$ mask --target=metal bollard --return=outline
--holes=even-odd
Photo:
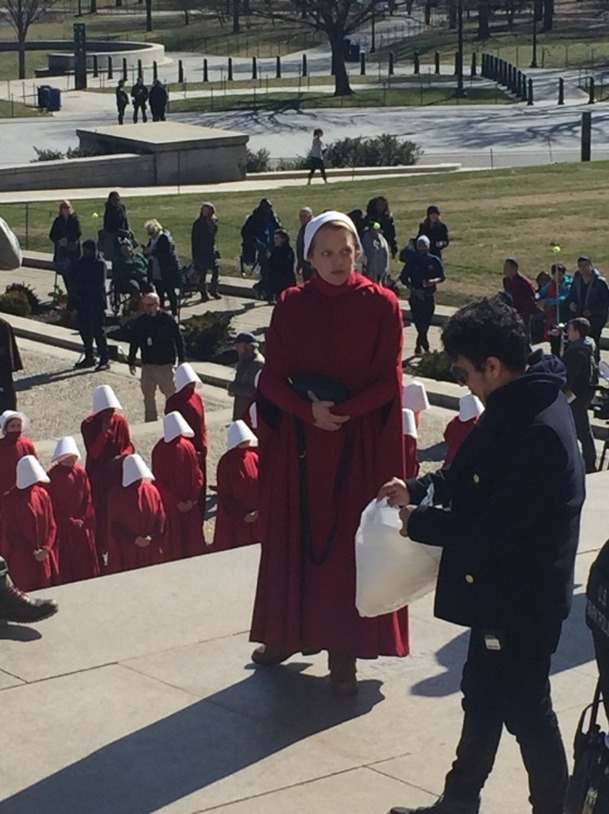
[[[125,82],[127,82],[128,76],[127,59],[123,56],[122,63],[122,69],[123,77],[122,77]]]
[[[107,76],[108,80],[113,79],[113,67],[112,58],[110,55],[107,60]]]
[[[582,115],[581,148],[581,162],[589,162],[591,159],[591,130],[592,116],[591,112],[584,112]]]
[[[233,79],[233,62],[232,57],[228,57],[228,64],[227,77],[228,81],[232,81]]]
[[[415,51],[413,55],[413,73],[416,75],[420,74],[420,57],[418,51]]]
[[[137,74],[138,78],[142,78],[143,80],[143,73],[142,60],[138,58],[137,65]]]
[[[203,63],[203,82],[206,82],[205,83],[209,81],[208,74],[208,63],[207,58],[204,58]]]
[[[258,78],[257,61],[257,60],[256,56],[252,56],[252,79],[255,80]]]
[[[278,54],[276,57],[276,78],[279,79],[281,78],[281,58]]]
[[[588,104],[595,104],[595,81],[594,77],[590,77],[588,91],[589,89],[589,97]]]
[[[183,85],[184,81],[184,74],[183,61],[180,59],[178,62],[178,83]]]
[[[561,76],[559,79],[558,101],[558,105],[564,105],[564,80]]]
[[[363,51],[360,55],[360,75],[364,76],[365,74],[366,76],[366,59],[365,54]]]
[[[438,74],[437,75],[441,73],[440,62],[440,54],[437,50],[435,53],[435,74]]]
[[[533,80],[529,77],[528,82],[527,106],[533,106],[534,104]]]
[[[156,60],[154,61],[153,62],[153,81],[156,81],[158,78],[158,65]]]
[[[97,54],[93,54],[93,77],[99,77],[98,58]]]
[[[307,55],[303,53],[302,60],[302,74],[303,78],[308,76],[308,68]]]
[[[388,75],[390,76],[394,75],[394,54],[393,52],[389,52],[389,54]]]
[[[473,52],[472,55],[471,60],[470,75],[472,78],[477,76],[477,56],[476,52]]]

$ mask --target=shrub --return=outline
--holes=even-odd
[[[211,361],[221,348],[232,341],[233,335],[231,324],[235,312],[207,312],[203,314],[191,317],[183,322],[185,348],[188,355],[195,360],[204,361]]]
[[[423,354],[416,369],[416,375],[421,377],[433,379],[439,381],[455,382],[455,379],[450,369],[451,365],[451,360],[445,351],[436,351],[427,352]]]
[[[40,149],[34,146],[34,150],[37,156],[31,163],[34,163],[42,161],[60,160],[66,158],[63,152],[58,150],[48,149]]]
[[[255,152],[247,149],[246,156],[246,173],[254,173],[267,172],[271,169],[270,164],[270,154],[268,150],[263,148]]]
[[[36,313],[40,311],[41,307],[41,303],[39,298],[31,287],[24,283],[12,283],[6,287],[5,292],[6,294],[19,293],[25,297],[29,304],[31,313]]]
[[[0,295],[0,312],[6,313],[22,317],[27,317],[31,315],[32,310],[27,297],[23,292],[17,291],[14,291]]]
[[[375,138],[365,138],[361,137],[341,139],[328,145],[326,152],[326,160],[332,167],[367,167],[390,166],[409,166],[417,163],[423,153],[422,149],[409,140],[401,140],[397,137],[389,134],[382,134]]]
[[[309,167],[309,163],[306,157],[298,156],[294,159],[288,159],[280,158],[273,170],[280,171],[294,171],[307,170]]]

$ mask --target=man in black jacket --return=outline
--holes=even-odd
[[[165,114],[168,101],[168,93],[165,87],[159,79],[155,79],[149,93],[148,99],[154,122],[165,121]]]
[[[566,392],[574,420],[578,439],[581,443],[586,473],[596,472],[596,451],[588,413],[598,382],[598,368],[596,360],[596,345],[590,335],[591,327],[589,320],[583,317],[570,320],[567,328],[568,344],[562,359],[567,371]]]
[[[134,110],[133,115],[133,122],[138,123],[138,111],[141,110],[142,116],[142,120],[145,124],[147,121],[147,116],[146,107],[149,95],[148,90],[142,79],[141,75],[136,81],[131,90],[131,96]]]
[[[590,336],[595,340],[597,360],[599,359],[601,333],[607,322],[609,314],[609,287],[607,281],[593,265],[592,261],[589,257],[583,256],[578,259],[578,270],[574,276],[572,285],[566,303],[573,317],[586,317],[592,326]]]
[[[568,404],[564,392],[564,366],[554,357],[545,357],[526,371],[527,341],[523,322],[514,309],[498,297],[469,305],[457,312],[446,325],[442,339],[457,378],[485,403],[484,415],[459,450],[451,468],[405,484],[397,478],[382,488],[379,496],[402,508],[403,532],[415,541],[443,547],[435,600],[435,616],[471,628],[469,649],[462,680],[464,722],[456,760],[446,778],[443,797],[430,808],[392,808],[393,814],[478,814],[482,789],[492,768],[504,725],[517,738],[529,779],[530,797],[534,814],[562,814],[567,778],[566,757],[550,694],[549,675],[551,660],[571,604],[574,565],[585,488],[583,465]],[[418,506],[427,494],[434,505]]]
[[[155,293],[149,293],[143,298],[144,313],[133,322],[128,359],[129,368],[132,375],[136,373],[135,361],[138,349],[141,349],[142,370],[141,387],[144,398],[145,422],[157,421],[156,390],[158,386],[166,399],[175,393],[174,370],[176,359],[180,365],[185,361],[183,337],[176,322],[168,313],[161,310],[159,296]]]
[[[440,259],[430,253],[430,239],[424,235],[417,238],[414,247],[408,247],[400,253],[400,260],[405,263],[399,280],[409,289],[409,302],[413,321],[417,331],[415,350],[415,355],[419,355],[423,351],[428,352],[430,348],[428,337],[428,332],[435,310],[435,296],[437,285],[445,280],[444,268]]]
[[[109,357],[104,325],[107,300],[105,283],[106,277],[106,268],[105,261],[97,252],[95,241],[88,239],[82,243],[82,255],[76,265],[70,298],[70,302],[77,312],[79,330],[84,346],[84,358],[75,365],[76,370],[96,366],[93,345],[95,341],[99,358],[96,371],[109,370]]]

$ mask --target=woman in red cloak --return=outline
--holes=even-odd
[[[35,456],[26,455],[18,461],[16,473],[16,485],[2,497],[2,553],[8,562],[12,577],[21,590],[26,592],[48,587],[57,582],[58,569],[56,539],[57,530],[50,497],[44,485],[50,481]]]
[[[166,518],[160,493],[153,483],[154,477],[152,473],[138,454],[131,454],[124,459],[122,469],[122,485],[113,488],[108,503],[108,572],[113,573],[135,569],[160,563],[164,560],[163,549],[166,538]]]
[[[331,686],[341,694],[356,692],[356,658],[375,658],[381,655],[405,656],[408,652],[407,610],[372,619],[359,617],[355,605],[355,570],[354,539],[362,511],[377,494],[379,486],[392,471],[403,471],[401,396],[402,319],[396,295],[352,271],[362,249],[354,225],[343,213],[327,212],[310,221],[305,230],[305,255],[318,272],[307,284],[285,291],[274,311],[266,342],[266,363],[259,383],[258,418],[266,426],[260,436],[260,515],[263,546],[250,640],[263,643],[251,656],[256,664],[278,664],[297,652],[328,651]]]
[[[14,487],[16,482],[16,470],[18,461],[26,455],[32,455],[37,457],[37,451],[32,441],[23,435],[29,424],[28,418],[22,413],[7,409],[0,417],[0,431],[3,435],[0,439],[0,497]]]
[[[156,485],[160,492],[167,517],[167,541],[164,550],[164,557],[166,561],[199,555],[206,552],[200,499],[203,482],[203,476],[199,466],[196,452],[190,439],[195,435],[179,412],[171,412],[165,416],[163,421],[164,437],[154,447],[152,453],[152,470],[156,481]]]
[[[59,577],[62,584],[91,578],[99,575],[100,571],[95,542],[95,516],[92,502],[89,479],[85,470],[78,462],[80,458],[80,452],[74,438],[67,435],[58,441],[52,460],[52,465],[47,474],[50,480],[48,488],[58,529],[57,538],[60,570]]]
[[[131,442],[128,422],[124,416],[116,410],[122,409],[119,401],[110,386],[103,385],[94,389],[92,414],[81,423],[81,430],[87,454],[85,466],[90,482],[96,521],[96,544],[99,558],[102,562],[108,549],[107,526],[108,497],[112,489],[121,484],[122,461],[124,457],[135,452]]]
[[[412,410],[403,407],[402,414],[402,424],[404,456],[404,465],[405,479],[418,477],[420,467],[418,462],[417,439],[418,435],[415,416]]]
[[[444,469],[450,467],[460,447],[471,432],[485,409],[477,397],[472,394],[468,394],[459,400],[459,414],[452,419],[446,426],[444,434],[444,438],[447,445],[447,450],[444,465]]]
[[[228,435],[228,451],[220,458],[217,468],[217,510],[213,544],[210,550],[215,551],[225,550],[260,542],[258,480],[258,440],[252,431],[242,419],[230,424]]]
[[[166,400],[165,414],[176,411],[180,413],[193,432],[192,443],[196,451],[204,480],[201,498],[201,503],[204,509],[205,503],[205,494],[207,481],[206,474],[206,465],[208,446],[208,433],[206,424],[204,403],[201,397],[196,391],[196,385],[202,381],[189,363],[183,363],[176,368],[175,378],[176,386],[176,392]]]

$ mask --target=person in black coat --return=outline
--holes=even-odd
[[[105,234],[105,243],[103,247],[103,253],[106,259],[111,261],[120,251],[120,242],[122,239],[132,237],[126,207],[122,202],[120,195],[116,190],[109,193],[105,204],[103,226]]]
[[[149,238],[147,246],[143,248],[144,253],[149,259],[149,278],[159,296],[161,305],[164,309],[166,296],[168,300],[173,316],[178,316],[178,300],[176,290],[179,286],[180,278],[180,266],[174,241],[169,231],[164,229],[158,220],[153,219],[146,222],[145,228]]]
[[[260,280],[254,287],[259,298],[267,298],[272,295],[269,278],[268,256],[274,245],[274,233],[281,228],[281,223],[273,208],[272,202],[268,199],[264,198],[245,221],[241,231],[242,241],[242,256],[246,262],[252,264],[258,261],[260,268]]]
[[[80,242],[81,234],[81,228],[79,218],[71,204],[68,200],[63,200],[59,206],[59,213],[54,221],[49,234],[49,239],[54,245],[53,262],[58,273],[62,275],[68,294],[71,286],[74,267],[80,256],[81,250]]]
[[[96,365],[93,347],[95,341],[99,358],[96,371],[109,370],[109,357],[104,325],[106,305],[106,290],[105,285],[106,271],[105,260],[97,253],[95,241],[86,239],[82,245],[83,254],[76,265],[72,289],[69,300],[70,304],[77,311],[79,331],[84,345],[84,358],[74,366],[78,369],[92,367]]]
[[[168,101],[168,94],[166,89],[159,79],[155,79],[149,93],[148,99],[153,119],[154,122],[165,121],[165,114]]]
[[[218,223],[213,204],[208,202],[201,206],[200,215],[193,223],[191,233],[191,254],[193,266],[199,277],[199,286],[202,302],[208,302],[210,294],[214,299],[222,299],[218,290],[219,268],[218,262],[219,254],[216,243],[218,230]],[[212,273],[208,292],[206,277],[208,270]]]
[[[412,318],[417,331],[415,350],[415,355],[429,351],[430,347],[428,337],[428,333],[435,310],[435,295],[438,284],[443,282],[445,278],[444,270],[441,260],[430,253],[430,242],[427,237],[422,236],[416,239],[415,247],[409,246],[400,253],[400,259],[404,264],[400,279],[409,291],[409,301]]]
[[[141,75],[136,81],[131,90],[131,96],[134,110],[133,115],[133,122],[138,123],[138,112],[141,111],[142,115],[142,120],[145,124],[147,120],[146,106],[148,101],[149,95],[148,89],[144,83]]]
[[[443,548],[435,599],[435,616],[470,629],[469,649],[462,680],[464,723],[455,763],[446,778],[442,800],[427,808],[392,808],[393,813],[478,814],[481,790],[492,769],[504,725],[517,738],[529,778],[530,796],[535,814],[562,814],[568,774],[565,752],[550,695],[549,672],[563,622],[570,612],[581,513],[585,495],[584,468],[567,399],[562,391],[566,381],[564,365],[556,357],[539,355],[526,369],[528,345],[524,324],[516,311],[499,296],[465,306],[448,321],[441,337],[456,378],[485,404],[486,411],[458,451],[451,468],[405,483],[397,478],[382,488],[379,497],[388,497],[390,504],[402,506],[403,533],[415,541]],[[432,505],[420,506],[426,496]]]
[[[450,241],[447,225],[442,222],[439,207],[432,205],[427,208],[426,217],[419,225],[417,237],[426,236],[430,241],[430,253],[435,256],[442,259],[442,250],[448,246]]]
[[[291,246],[288,233],[283,229],[279,229],[275,232],[274,239],[274,246],[269,255],[270,302],[276,301],[282,292],[287,289],[296,285],[296,279],[294,271],[295,259],[294,253]]]
[[[582,446],[582,451],[587,474],[596,472],[596,452],[594,439],[590,423],[589,411],[598,383],[598,366],[596,360],[596,345],[590,335],[590,322],[585,318],[577,318],[569,321],[567,328],[568,343],[563,355],[562,360],[567,372],[566,394],[570,401],[570,406],[575,425],[577,436]]]
[[[129,98],[124,87],[125,83],[125,79],[120,79],[115,90],[115,94],[118,119],[118,124],[123,126],[125,112],[129,104]]]
[[[600,679],[602,696],[607,717],[609,718],[609,540],[601,550],[591,568],[587,586],[586,623],[592,634]]]
[[[609,287],[607,281],[594,266],[590,258],[583,256],[578,259],[578,270],[575,274],[566,303],[572,317],[585,317],[591,322],[591,335],[596,345],[598,362],[600,351],[600,337],[609,315]]]

